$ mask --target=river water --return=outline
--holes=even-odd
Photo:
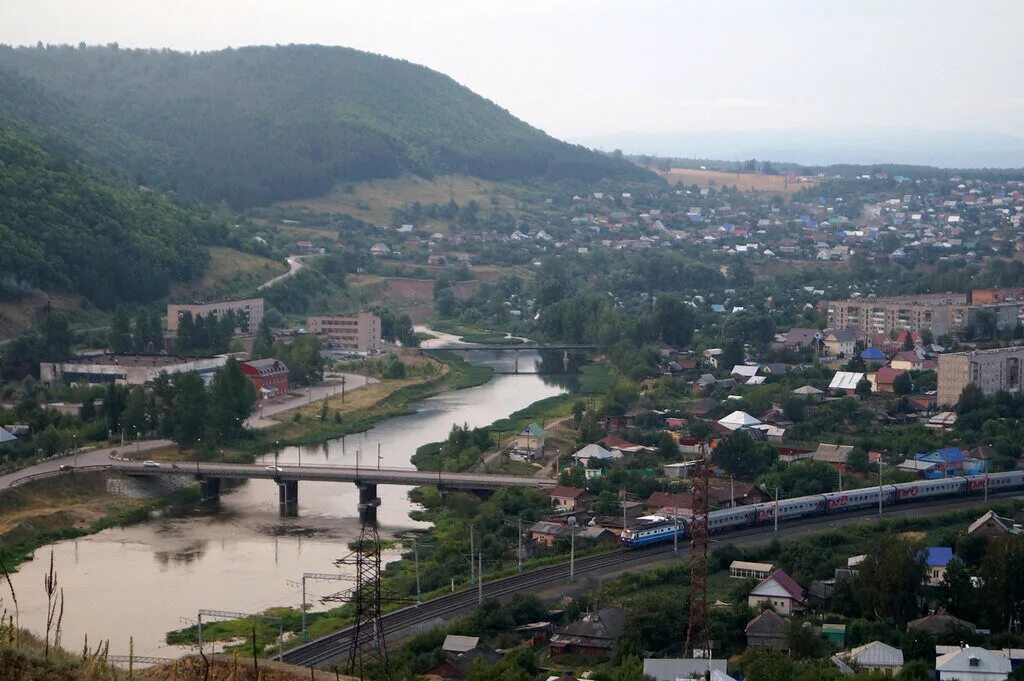
[[[186,650],[165,644],[165,632],[193,623],[199,609],[254,613],[275,606],[298,606],[302,600],[298,582],[303,572],[340,572],[331,562],[348,553],[347,544],[358,536],[357,491],[352,484],[302,482],[299,486],[299,516],[285,519],[279,515],[277,486],[271,481],[251,481],[224,495],[219,508],[196,517],[158,520],[126,528],[108,530],[85,538],[60,542],[42,549],[12,577],[19,601],[21,625],[41,634],[45,627],[45,600],[43,582],[52,548],[55,568],[64,593],[63,646],[79,650],[87,634],[90,642],[109,639],[111,654],[127,654],[131,635],[136,656],[177,657]],[[281,462],[339,465],[377,466],[379,448],[382,467],[406,467],[417,446],[445,438],[453,424],[486,425],[541,399],[565,392],[566,377],[523,373],[517,375],[497,374],[486,385],[445,393],[413,405],[415,413],[383,421],[370,431],[318,446],[282,449]],[[414,505],[407,498],[408,488],[380,486],[379,524],[385,536],[423,526],[407,517]],[[512,365],[511,353],[469,352],[469,362],[508,371]],[[345,583],[308,581],[308,599],[318,610],[320,597],[350,586]],[[522,351],[519,362],[520,371],[533,371],[540,358],[534,353]],[[394,552],[383,555],[385,560],[398,558]]]

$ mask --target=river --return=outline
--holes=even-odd
[[[41,634],[45,628],[45,598],[42,585],[52,548],[55,568],[65,597],[62,644],[70,650],[80,649],[87,634],[90,642],[109,639],[111,654],[127,654],[131,635],[136,656],[176,657],[187,651],[164,643],[165,632],[191,624],[200,609],[254,613],[275,606],[299,606],[302,593],[297,583],[303,572],[339,572],[331,563],[348,552],[347,543],[358,536],[357,491],[352,484],[301,482],[299,488],[299,516],[285,519],[279,515],[276,483],[261,480],[247,482],[223,497],[219,508],[196,517],[157,520],[44,547],[12,577],[19,600],[21,625]],[[283,449],[280,461],[345,465],[377,466],[379,445],[381,466],[410,467],[410,457],[419,445],[445,438],[453,424],[486,425],[541,399],[565,392],[565,378],[523,373],[516,375],[496,374],[486,385],[445,393],[412,405],[416,412],[383,421],[370,431],[318,446]],[[380,486],[379,526],[386,536],[423,526],[407,516],[414,506],[407,498],[408,488]],[[469,362],[505,370],[512,368],[509,353],[469,352]],[[307,581],[308,600],[319,610],[319,598],[349,586],[343,583]],[[520,352],[520,370],[530,371],[539,359],[534,352]],[[385,552],[384,560],[397,559],[397,552]]]

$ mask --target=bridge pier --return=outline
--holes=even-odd
[[[375,523],[377,520],[377,509],[380,505],[381,501],[377,494],[377,485],[368,483],[357,483],[359,494],[359,500],[358,509],[361,522],[371,522]]]
[[[220,497],[221,479],[214,477],[200,477],[201,497],[203,502],[218,502]]]
[[[293,516],[297,515],[298,505],[298,481],[278,480],[279,494],[279,504],[281,516]]]
[[[514,374],[519,374],[519,351],[517,347],[514,351]]]

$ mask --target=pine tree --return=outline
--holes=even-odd
[[[274,343],[271,328],[266,319],[263,319],[258,327],[252,351],[253,357],[257,359],[269,358],[273,356],[273,347]]]

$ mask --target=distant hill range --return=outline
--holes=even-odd
[[[406,171],[423,176],[454,172],[490,179],[548,178],[592,181],[606,177],[651,177],[630,163],[556,140],[442,74],[411,63],[345,48],[294,45],[232,49],[195,54],[161,50],[131,50],[107,47],[0,48],[0,67],[28,78],[78,106],[83,118],[63,117],[57,122],[84,136],[83,144],[97,159],[121,164],[140,183],[174,190],[205,202],[225,202],[238,208],[280,200],[323,195],[337,182],[394,177]],[[102,121],[103,133],[80,120]]]
[[[934,131],[880,128],[855,130],[727,131],[706,131],[659,133],[642,133],[626,132],[595,137],[580,138],[575,140],[590,147],[607,150],[619,149],[628,154],[686,158],[720,159],[725,161],[766,160],[812,166],[892,164],[927,166],[942,168],[1024,168],[1024,137],[1004,134],[972,131]]]

